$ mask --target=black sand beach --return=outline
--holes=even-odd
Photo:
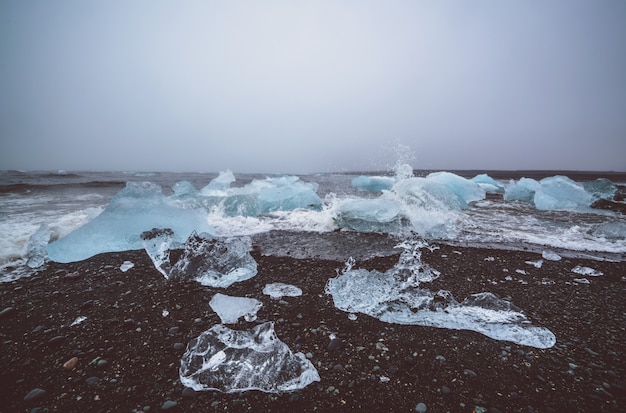
[[[271,412],[353,411],[410,412],[426,408],[428,412],[620,412],[626,404],[626,308],[624,301],[626,263],[567,258],[557,262],[545,260],[541,269],[525,263],[541,259],[537,253],[455,247],[438,244],[438,251],[423,250],[423,260],[443,274],[428,287],[433,290],[448,288],[459,301],[471,293],[490,291],[520,307],[535,325],[547,327],[557,336],[557,344],[551,349],[539,349],[491,339],[474,332],[388,324],[361,314],[355,322],[333,306],[332,297],[324,293],[325,282],[344,266],[344,262],[264,256],[262,246],[252,254],[258,264],[258,275],[224,290],[204,287],[195,282],[167,282],[143,251],[103,254],[82,262],[68,264],[48,263],[47,268],[33,276],[0,285],[0,333],[1,337],[0,412],[27,412],[240,411]],[[220,321],[207,303],[216,292],[256,298],[264,302],[255,324],[241,321],[233,328],[245,330],[262,321],[274,321],[277,336],[293,350],[307,353],[322,379],[300,391],[287,394],[194,392],[180,385],[178,370],[187,342]],[[276,301],[261,293],[265,283],[284,282],[300,286],[304,295]],[[396,264],[398,255],[356,263],[361,268],[385,270]],[[578,264],[604,272],[602,277],[588,277],[590,285],[573,281],[581,276],[570,271]],[[329,347],[331,333],[337,334],[342,345]],[[135,266],[124,273],[118,267],[127,259]],[[66,370],[63,364],[76,356],[75,368]],[[79,316],[87,317],[83,323],[69,326]]]

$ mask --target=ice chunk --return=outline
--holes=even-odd
[[[540,189],[534,193],[534,203],[537,209],[544,210],[573,210],[585,208],[590,206],[594,199],[590,194],[586,192],[583,186],[564,176],[555,176],[542,179],[540,182]]]
[[[542,253],[542,258],[551,261],[559,261],[563,258],[560,255],[552,251],[548,250],[544,250]]]
[[[123,273],[124,272],[128,271],[129,269],[134,267],[134,263],[133,263],[129,261],[125,261],[121,264],[120,269]]]
[[[423,282],[433,279],[432,275],[422,276],[433,271],[420,261],[419,256],[413,255],[412,259],[416,268],[412,269],[407,265],[410,261],[408,248],[405,258],[400,260],[399,265],[383,272],[360,269],[353,270],[350,264],[339,277],[329,279],[325,292],[332,295],[335,307],[350,313],[362,313],[390,323],[407,324],[476,331],[494,339],[511,341],[519,344],[542,348],[552,347],[556,341],[554,334],[545,328],[532,326],[523,313],[518,308],[488,292],[472,295],[459,304],[449,291],[441,290],[435,293],[418,286]]]
[[[142,243],[145,250],[157,269],[167,278],[169,278],[169,272],[171,268],[170,257],[170,248],[172,247],[174,232],[168,228],[153,228],[152,230],[143,232],[141,235]]]
[[[47,256],[48,256],[47,247],[50,237],[52,233],[47,224],[42,224],[37,230],[36,232],[31,235],[28,241],[26,249],[27,266],[31,268],[37,268],[43,265]]]
[[[593,196],[594,200],[603,199],[612,200],[617,192],[618,190],[617,186],[609,180],[605,178],[600,178],[593,181],[583,183],[584,190]]]
[[[444,185],[454,193],[457,198],[458,198],[462,208],[467,208],[467,205],[472,202],[484,199],[486,195],[485,190],[479,185],[477,183],[452,173],[448,172],[436,172],[428,175],[426,179],[430,181],[439,183]]]
[[[603,273],[599,271],[592,268],[578,265],[571,270],[571,271],[577,274],[585,276],[594,276],[594,277],[603,275]]]
[[[393,232],[399,230],[402,226],[402,217],[400,205],[392,200],[381,198],[376,199],[353,199],[344,201],[339,206],[335,222],[341,228],[347,228],[362,232]]]
[[[221,171],[218,177],[212,180],[209,184],[202,188],[201,193],[205,195],[209,195],[222,194],[229,189],[231,184],[237,180],[231,170],[226,171]]]
[[[81,323],[87,319],[87,317],[83,316],[78,316],[70,325],[70,327],[73,326],[77,325]]]
[[[272,321],[256,326],[248,331],[232,330],[220,324],[214,326],[190,342],[182,358],[179,372],[181,383],[197,391],[206,390],[216,390],[229,393],[257,390],[272,393],[290,392],[302,389],[314,381],[321,381],[318,372],[302,353],[293,354],[289,347],[277,338]]]
[[[479,174],[470,180],[478,184],[488,193],[504,193],[504,186],[493,178],[486,174]]]
[[[174,255],[169,249],[169,232],[157,230],[144,233],[146,250],[157,268],[167,279],[193,279],[207,286],[225,288],[236,282],[244,281],[256,275],[257,271],[257,263],[249,253],[251,249],[251,241],[249,237],[238,237],[215,239],[208,234],[197,234],[193,232],[186,241],[182,251],[177,251],[178,259],[172,263],[170,258]],[[156,236],[149,238],[151,234]]]
[[[273,299],[279,300],[284,296],[292,297],[301,296],[302,294],[302,290],[295,286],[289,284],[281,283],[272,283],[270,284],[266,284],[263,290],[263,293],[270,296]]]
[[[236,323],[241,316],[248,322],[255,321],[258,310],[262,307],[262,303],[256,299],[243,297],[234,297],[218,293],[213,296],[213,297],[209,303],[210,307],[218,314],[223,324],[232,324]]]
[[[396,180],[392,177],[376,176],[359,176],[352,179],[352,186],[362,191],[373,192],[378,192],[391,189]]]
[[[510,181],[509,185],[506,187],[504,195],[504,200],[509,201],[522,201],[528,203],[533,204],[534,200],[535,192],[540,189],[540,183],[534,179],[528,178],[522,178],[517,181]]]
[[[140,234],[153,228],[171,228],[174,242],[183,242],[193,231],[214,233],[206,218],[206,211],[202,209],[182,207],[164,196],[160,186],[149,182],[129,182],[126,187],[115,195],[102,213],[91,221],[64,237],[48,245],[47,248],[50,259],[59,262],[69,262],[83,260],[100,253],[141,249],[142,245]]]
[[[592,233],[595,236],[599,237],[603,237],[610,240],[622,240],[626,239],[626,222],[614,221],[612,222],[607,222],[596,226]]]
[[[543,260],[540,260],[536,261],[525,261],[526,264],[532,265],[537,268],[541,268],[543,264]]]
[[[311,208],[316,209],[321,207],[322,201],[316,193],[318,184],[313,182],[302,182],[298,177],[292,176],[286,176],[275,178],[268,178],[265,183],[268,185],[261,187],[258,196],[262,213],[273,212],[283,210],[292,210],[300,208]]]

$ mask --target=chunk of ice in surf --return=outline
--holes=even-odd
[[[244,297],[235,297],[217,293],[213,297],[209,303],[210,307],[217,313],[220,319],[223,324],[234,324],[238,322],[239,318],[243,317],[246,321],[251,322],[256,320],[258,310],[262,307],[262,303],[256,299]]]
[[[504,193],[504,186],[499,182],[494,179],[487,174],[479,174],[470,180],[478,184],[488,193]]]
[[[205,209],[182,207],[163,195],[161,187],[151,182],[128,182],[126,187],[115,195],[102,213],[91,221],[62,238],[48,244],[47,248],[50,259],[59,262],[70,262],[83,260],[100,253],[141,249],[142,245],[140,234],[153,228],[171,228],[173,235],[173,241],[183,242],[193,231],[211,233],[215,232],[207,222]]]
[[[501,299],[491,293],[487,292],[472,295],[459,304],[449,291],[441,290],[435,293],[419,287],[424,264],[417,257],[414,261],[415,265],[422,266],[422,270],[411,271],[404,262],[399,268],[393,267],[385,272],[354,269],[349,264],[342,274],[328,281],[325,291],[332,296],[335,306],[340,309],[349,313],[362,313],[390,323],[428,326],[476,331],[494,339],[510,341],[520,344],[540,348],[551,348],[556,342],[556,338],[550,330],[540,327],[532,326],[522,311],[509,302]]]
[[[42,224],[35,233],[32,234],[29,239],[26,248],[27,266],[31,268],[37,268],[43,265],[48,255],[47,246],[52,233],[47,224]]]
[[[294,297],[302,295],[302,290],[295,286],[289,284],[281,283],[272,283],[270,284],[266,284],[263,290],[263,293],[270,296],[270,298],[277,300],[281,299],[283,296]]]
[[[157,269],[168,279],[192,279],[206,286],[225,288],[236,282],[244,281],[256,275],[257,271],[257,266],[256,262],[249,252],[251,248],[251,239],[247,237],[214,238],[209,234],[200,234],[192,233],[184,244],[183,249],[176,261],[172,263],[170,258],[174,255],[170,249],[171,243],[171,237],[170,232],[166,230],[155,230],[142,234],[146,251],[150,256]]]
[[[549,250],[544,250],[542,253],[542,258],[551,261],[559,261],[563,258],[561,256],[554,252]]]
[[[371,192],[380,192],[384,190],[390,190],[395,182],[397,180],[391,177],[379,176],[359,176],[352,179],[352,186],[357,189],[362,191]]]
[[[220,324],[214,326],[190,342],[182,358],[179,372],[181,383],[197,391],[214,390],[229,393],[257,390],[270,393],[290,392],[302,389],[315,381],[320,381],[320,377],[316,369],[302,353],[293,353],[286,344],[277,338],[272,321],[256,326],[248,331],[233,330]]]

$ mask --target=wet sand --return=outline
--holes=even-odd
[[[255,277],[224,290],[204,287],[195,282],[167,282],[143,251],[103,254],[82,262],[66,264],[51,263],[36,275],[0,285],[0,332],[1,336],[0,407],[1,412],[56,412],[209,411],[300,412],[351,411],[412,412],[422,402],[429,412],[562,412],[619,412],[626,403],[626,262],[589,261],[582,258],[564,258],[558,262],[544,260],[541,269],[525,262],[542,259],[538,253],[438,245],[440,249],[423,252],[422,259],[443,274],[427,288],[450,290],[458,301],[473,293],[490,291],[520,307],[535,325],[547,327],[557,336],[557,344],[551,349],[539,349],[491,339],[474,332],[388,324],[361,314],[354,322],[333,306],[332,297],[324,293],[325,282],[345,266],[343,261],[266,256],[263,245],[253,252],[259,271]],[[247,329],[262,321],[274,321],[277,336],[293,350],[308,354],[322,379],[300,391],[286,394],[197,392],[185,390],[178,378],[179,361],[189,341],[220,321],[208,304],[215,292],[256,298],[264,303],[254,324],[242,320],[232,328]],[[275,282],[294,284],[303,290],[303,296],[273,300],[261,293],[265,284]],[[397,255],[357,262],[356,268],[385,270],[397,263]],[[570,271],[579,264],[604,272],[602,277],[587,277],[589,285],[574,281],[583,277]],[[341,346],[329,348],[331,333],[341,338]],[[64,369],[63,364],[74,357],[78,358],[74,369]],[[126,260],[135,264],[125,273],[119,267]],[[70,326],[78,316],[87,317],[82,323]],[[34,388],[46,391],[31,393],[31,400],[24,399]]]

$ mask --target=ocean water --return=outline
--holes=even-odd
[[[250,213],[242,196],[265,187],[268,178],[279,180],[279,176],[260,174],[234,174],[235,181],[226,183],[220,190],[224,194],[237,194],[238,205],[235,213],[227,208],[228,201],[183,206],[199,209],[216,236],[250,235],[255,242],[262,243],[267,254],[315,257],[344,260],[353,254],[362,259],[394,253],[393,246],[406,234],[418,235],[430,242],[443,242],[455,245],[478,246],[516,250],[523,249],[534,251],[552,250],[561,255],[574,255],[617,261],[626,260],[626,218],[620,213],[591,208],[559,208],[555,210],[539,210],[531,203],[504,200],[501,193],[491,193],[460,208],[450,203],[450,196],[433,190],[433,183],[413,178],[428,176],[429,171],[413,171],[413,177],[405,171],[310,174],[292,179],[311,186],[321,201],[320,205],[293,207],[277,205],[259,213]],[[126,187],[128,182],[150,182],[162,188],[163,196],[169,200],[173,199],[176,182],[186,181],[199,191],[218,177],[219,173],[125,172],[36,172],[0,171],[0,279],[7,281],[33,272],[27,265],[29,239],[45,224],[51,233],[49,243],[59,240],[93,220],[105,210],[113,197]],[[601,177],[609,179],[623,192],[626,181],[626,174],[598,174],[551,171],[536,172],[486,171],[504,189],[523,177],[538,179],[551,176],[567,176],[581,185]],[[351,181],[360,175],[391,177],[395,185],[390,190],[368,192],[355,188]],[[457,177],[465,181],[485,171],[454,171],[444,176],[449,187]],[[358,214],[360,224],[353,223],[354,214]],[[279,193],[291,191],[288,183]],[[416,185],[428,191],[416,193]]]

